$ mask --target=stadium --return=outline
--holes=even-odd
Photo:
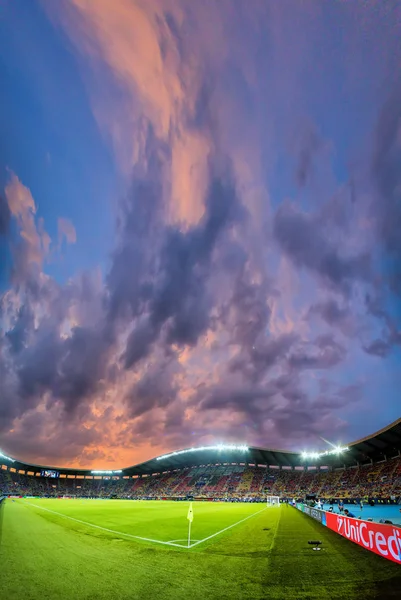
[[[176,451],[127,468],[109,471],[70,469],[27,464],[0,453],[0,494],[2,498],[2,577],[6,598],[40,598],[47,589],[49,598],[111,598],[156,597],[175,598],[190,595],[194,598],[398,598],[401,580],[401,423],[400,419],[384,429],[344,447],[333,447],[324,452],[300,453],[235,445],[207,446]],[[47,578],[50,564],[54,578],[43,582],[44,564]],[[28,579],[30,584],[28,593],[25,584]]]
[[[387,600],[401,596],[401,0],[0,0],[0,587],[0,600]]]

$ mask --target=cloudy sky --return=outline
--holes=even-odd
[[[347,443],[386,425],[401,415],[401,2],[389,0],[81,0],[1,0],[0,13],[0,449],[16,458],[60,466],[121,467],[182,447],[227,442],[297,450],[325,448],[324,440]]]

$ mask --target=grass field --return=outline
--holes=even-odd
[[[342,599],[359,600],[400,598],[401,570],[399,566],[370,553],[347,541],[291,507],[267,508],[256,504],[195,503],[191,548],[187,548],[187,503],[161,502],[81,500],[19,500],[15,502],[7,501],[4,510],[2,539],[0,547],[0,598],[6,600],[75,599],[79,600],[166,599],[272,599],[283,600]],[[313,552],[307,542],[310,538],[323,540],[323,552]]]

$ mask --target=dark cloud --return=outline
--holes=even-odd
[[[340,363],[345,358],[346,350],[343,346],[336,342],[332,336],[328,335],[322,335],[317,338],[313,344],[309,344],[293,353],[289,358],[289,365],[294,368],[299,369],[328,369],[333,367]]]
[[[248,347],[247,351],[242,350],[242,352],[231,360],[228,365],[229,372],[234,373],[238,372],[242,373],[247,380],[256,383],[261,380],[269,369],[283,361],[290,349],[297,339],[297,334],[290,333],[281,335],[275,338],[269,339],[262,335],[259,341],[254,340],[254,346]]]
[[[150,323],[149,319],[146,318],[139,323],[130,334],[127,340],[125,351],[123,355],[124,365],[126,369],[129,369],[144,357],[150,354],[152,345],[156,340],[159,333],[154,326]]]
[[[397,84],[393,89],[381,110],[376,130],[376,136],[372,167],[373,178],[378,192],[378,197],[373,207],[378,235],[389,258],[393,261],[389,284],[399,293],[401,289],[401,238],[400,234],[401,226],[401,85]],[[399,80],[399,72],[393,80]]]
[[[12,433],[8,432],[2,435],[2,443],[5,444],[11,456],[16,456],[21,460],[34,461],[39,464],[58,466],[73,463],[78,465],[85,454],[85,448],[96,442],[98,434],[95,429],[81,427],[78,421],[67,422],[62,415],[50,413],[32,412],[25,413]],[[93,458],[97,458],[101,454],[98,450]]]
[[[9,239],[10,230],[11,214],[8,203],[4,197],[0,195],[0,285],[2,285],[8,280],[12,266],[6,245],[6,243]],[[1,302],[1,295],[0,300]]]
[[[177,396],[177,390],[172,381],[173,370],[168,366],[158,365],[157,369],[152,369],[143,375],[139,381],[133,386],[125,398],[125,402],[128,408],[128,417],[133,418],[141,416],[155,408],[160,407],[166,407],[172,404]]]
[[[85,327],[79,326],[73,328],[71,335],[62,342],[61,349],[61,357],[57,366],[57,374],[54,381],[54,387],[52,391],[55,398],[61,398],[67,411],[73,411],[82,400],[95,392],[101,384],[106,362],[104,340],[98,332]]]
[[[268,369],[280,361],[296,338],[293,334],[274,337],[269,331],[269,322],[271,315],[270,300],[275,293],[266,277],[262,276],[261,281],[255,282],[249,274],[253,272],[250,259],[247,254],[237,265],[237,270],[233,282],[233,291],[227,303],[220,308],[219,321],[229,333],[229,344],[239,347],[239,352],[228,362],[227,367],[229,373],[241,373],[247,381],[255,383],[261,379]]]
[[[334,410],[353,407],[362,399],[363,391],[359,383],[327,391],[322,395],[312,396],[304,391],[297,372],[293,370],[270,380],[266,384],[258,386],[244,386],[231,384],[212,386],[208,389],[201,389],[193,402],[198,404],[203,413],[210,411],[226,411],[231,417],[236,416],[232,426],[226,425],[228,432],[233,435],[233,439],[241,439],[241,431],[250,431],[257,444],[267,447],[290,447],[302,440],[319,438],[323,430],[339,433],[346,430],[346,423],[335,417]],[[269,443],[265,443],[268,435]],[[210,415],[209,420],[215,418]]]
[[[184,418],[185,414],[185,408],[180,401],[172,403],[171,404],[165,414],[164,426],[165,430],[171,433],[178,432],[181,436],[185,428]]]
[[[30,346],[24,349],[18,357],[18,368],[17,372],[19,381],[21,397],[33,399],[38,402],[43,392],[50,389],[54,388],[57,375],[57,367],[62,354],[61,349],[61,342],[55,330],[51,329],[46,329],[43,327],[34,333]]]
[[[349,338],[356,337],[360,330],[361,314],[351,309],[352,304],[341,302],[334,298],[330,298],[311,305],[306,314],[306,318],[311,320],[315,317],[318,317],[330,327],[338,330],[345,336]]]
[[[10,225],[11,217],[11,213],[7,202],[4,197],[0,195],[0,236],[4,236],[8,233]]]
[[[368,354],[375,355],[382,358],[387,357],[391,352],[395,346],[401,345],[400,320],[397,312],[391,314],[385,306],[385,300],[377,294],[374,296],[368,293],[365,298],[365,303],[368,314],[372,316],[375,320],[382,325],[382,337],[374,340],[368,344],[363,345],[363,350]]]
[[[212,257],[220,236],[238,219],[239,205],[234,183],[229,169],[216,173],[211,165],[210,185],[205,200],[205,214],[199,224],[184,232],[176,228],[167,228],[160,233],[164,240],[161,246],[152,286],[148,288],[149,295],[146,301],[146,319],[136,326],[129,337],[124,355],[125,368],[130,368],[149,353],[152,345],[160,337],[163,327],[165,331],[165,340],[168,345],[173,344],[195,346],[199,337],[210,327],[210,312],[212,304],[208,288],[212,265]]]
[[[259,336],[264,336],[267,332],[268,325],[271,312],[268,302],[266,287],[249,281],[243,272],[236,279],[232,297],[230,303],[230,309],[233,313],[232,322],[228,321],[228,323],[232,328],[232,337],[234,342],[251,351]]]
[[[227,272],[235,274],[243,270],[248,260],[248,255],[246,251],[243,246],[236,242],[227,241],[223,249],[221,263],[222,261],[222,268]]]
[[[218,385],[207,388],[201,386],[198,392],[192,400],[192,404],[200,405],[201,408],[207,410],[216,410],[227,409],[246,414],[249,418],[258,422],[263,415],[269,414],[273,415],[273,410],[277,396],[281,395],[285,398],[295,400],[299,396],[295,393],[299,391],[297,378],[292,374],[288,374],[277,377],[271,378],[263,384],[253,385],[237,382],[233,383],[228,380]]]
[[[4,340],[0,339],[0,420],[0,432],[3,432],[12,422],[14,418],[18,415],[20,411],[18,391],[18,386],[12,364],[6,360],[4,348]]]
[[[296,173],[296,180],[299,186],[303,187],[307,184],[313,173],[313,163],[316,155],[322,146],[322,142],[319,135],[314,127],[308,127],[304,129],[300,138],[300,142],[299,153],[297,158]]]
[[[281,408],[274,412],[274,422],[278,435],[283,438],[291,437],[292,440],[306,437],[315,436],[319,433],[319,421],[317,418],[318,413],[312,414],[312,418],[310,407],[307,405],[296,404],[292,403],[290,408]],[[294,425],[296,422],[296,428]]]
[[[9,343],[10,352],[13,354],[19,354],[27,344],[29,333],[34,329],[34,315],[29,305],[30,304],[24,304],[18,311],[12,328],[7,331],[5,335]]]
[[[335,418],[335,411],[345,408],[349,409],[354,408],[363,396],[363,387],[358,383],[338,388],[330,392],[314,397],[307,394],[301,389],[300,383],[297,377],[292,376],[285,386],[283,394],[290,402],[285,406],[277,405],[270,415],[274,423],[275,430],[280,438],[294,441],[320,438],[323,430],[330,430],[331,437],[335,431],[337,435],[346,430],[347,425],[343,420]]]
[[[336,244],[330,240],[314,217],[299,211],[293,206],[287,203],[279,208],[275,214],[273,227],[274,235],[282,250],[293,262],[297,267],[304,267],[317,274],[323,282],[344,292],[348,292],[354,280],[367,280],[370,273],[370,257],[366,254],[347,256],[343,255]]]
[[[387,341],[380,339],[376,339],[368,345],[363,348],[366,353],[383,358],[387,356],[390,352],[392,348],[392,344]]]
[[[104,340],[97,331],[83,327],[74,327],[69,336],[62,338],[56,328],[44,325],[31,333],[30,345],[21,349],[14,359],[22,409],[36,406],[40,401],[44,393],[50,393],[50,403],[61,400],[67,413],[74,412],[81,402],[96,391],[101,383],[105,367],[105,359],[107,347]]]
[[[277,393],[277,389],[273,384],[265,387],[235,387],[225,386],[217,387],[209,391],[201,404],[202,409],[214,409],[218,410],[223,409],[232,409],[236,411],[242,411],[251,414],[255,418],[260,410],[254,401],[261,400],[266,401],[273,398]]]
[[[112,256],[112,263],[106,280],[108,293],[107,298],[108,321],[112,323],[118,318],[132,319],[144,310],[144,304],[151,295],[153,286],[152,275],[155,268],[154,255],[158,248],[164,213],[163,183],[170,153],[167,147],[157,140],[150,125],[144,124],[144,135],[147,141],[144,151],[146,166],[137,165],[133,173],[130,192],[122,202],[117,226],[118,244]]]
[[[111,346],[99,321],[101,314],[101,294],[90,276],[83,274],[62,287],[49,277],[40,277],[21,284],[17,289],[17,294],[4,294],[0,303],[0,312],[3,323],[8,323],[0,342],[0,359],[2,374],[2,405],[4,412],[20,417],[28,411],[34,409],[46,398],[47,408],[60,401],[69,420],[79,407],[89,400],[91,396],[101,385],[105,376],[108,350]],[[85,322],[87,326],[76,326],[69,329],[71,310],[75,318]]]
[[[349,313],[346,308],[341,308],[338,302],[333,299],[331,299],[324,302],[319,302],[318,304],[314,304],[310,307],[309,312],[311,314],[318,314],[325,321],[330,325],[336,325],[341,322],[347,317]]]
[[[309,310],[309,315],[317,314],[328,324],[331,326],[336,326],[341,325],[344,321],[350,314],[348,309],[340,306],[338,302],[334,299],[327,299],[329,300],[312,305]]]

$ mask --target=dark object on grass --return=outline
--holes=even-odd
[[[316,550],[321,550],[320,545],[323,543],[320,541],[308,541],[308,544],[315,546],[311,549]]]

